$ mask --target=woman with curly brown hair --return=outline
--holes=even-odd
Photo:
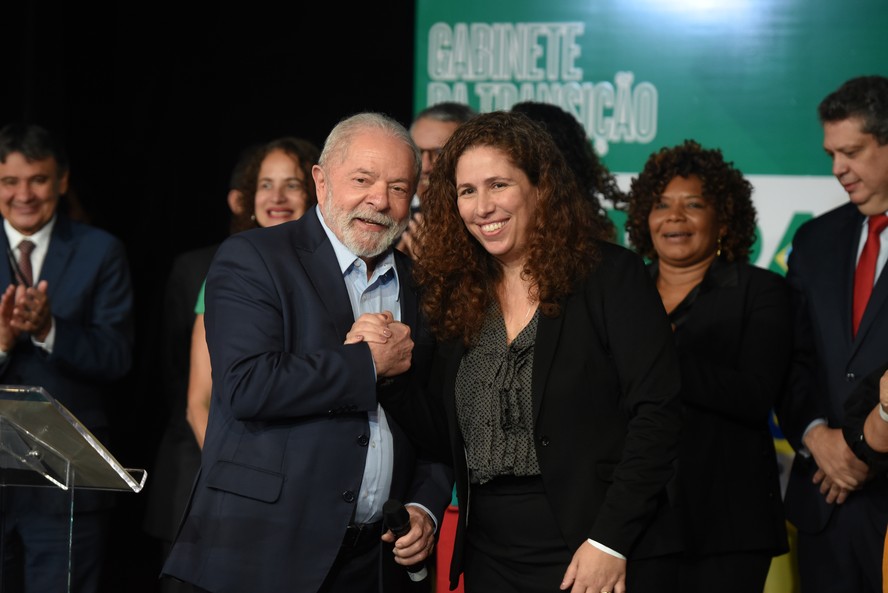
[[[454,461],[459,514],[450,578],[454,588],[463,572],[466,591],[581,591],[621,593],[670,590],[668,573],[675,566],[663,557],[677,551],[665,486],[671,477],[680,424],[677,362],[668,323],[640,256],[603,239],[590,206],[549,133],[522,113],[492,112],[479,115],[458,128],[442,150],[423,201],[424,220],[417,237],[420,246],[415,275],[424,294],[423,308],[438,344],[426,397],[431,411],[418,437]]]
[[[755,239],[756,211],[751,199],[752,186],[718,149],[707,149],[689,139],[678,146],[664,148],[651,155],[641,173],[630,183],[627,229],[631,244],[650,261],[649,267],[674,330],[681,366],[684,421],[677,473],[678,501],[686,533],[686,554],[682,564],[682,587],[687,593],[716,591],[762,593],[772,557],[788,551],[787,537],[774,444],[768,419],[786,378],[792,352],[791,314],[788,287],[782,276],[749,264],[748,257]]]

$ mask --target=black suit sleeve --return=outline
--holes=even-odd
[[[873,450],[865,440],[863,432],[863,427],[867,417],[879,402],[880,379],[888,368],[888,362],[867,376],[847,399],[845,405],[845,423],[843,427],[843,434],[850,448],[854,451],[855,455],[869,465],[871,470],[878,474],[888,471],[888,453],[881,453]]]

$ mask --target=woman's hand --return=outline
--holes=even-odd
[[[575,553],[572,560],[565,573],[560,589],[569,590],[573,593],[626,593],[626,560],[613,555],[597,548],[587,541],[582,544]]]

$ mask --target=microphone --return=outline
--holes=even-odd
[[[396,499],[393,498],[386,501],[383,506],[383,523],[385,528],[391,531],[398,539],[410,531],[410,517],[408,512],[404,505]],[[428,575],[428,571],[423,561],[417,564],[405,567],[408,572],[409,579],[414,582],[419,582],[424,580]]]

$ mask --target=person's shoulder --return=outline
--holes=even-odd
[[[611,241],[603,240],[597,240],[597,243],[599,250],[605,258],[609,256],[620,258],[628,258],[641,259],[641,256],[635,251],[630,248]]]
[[[644,266],[644,259],[640,254],[628,247],[610,241],[598,240],[598,248],[600,256],[599,265],[606,267],[620,269],[631,265],[640,266]]]
[[[249,229],[233,235],[227,239],[243,238],[251,242],[263,244],[290,240],[298,242],[307,240],[311,237],[324,235],[321,225],[314,210],[310,210],[298,219],[282,223],[272,226]]]
[[[301,251],[313,251],[327,239],[316,217],[312,226],[311,217],[316,216],[310,211],[299,219],[268,227],[255,228],[241,231],[229,236],[220,245],[216,253],[226,258],[242,259],[257,256],[262,259],[278,260],[290,258]]]
[[[282,233],[287,233],[285,227],[299,221],[294,221],[267,227],[258,227],[240,231],[229,236],[222,242],[220,246],[228,247],[246,242],[259,245],[278,240]]]
[[[824,239],[820,233],[831,233],[835,227],[859,216],[859,212],[857,208],[854,204],[847,202],[823,213],[803,223],[797,230],[794,236],[794,240],[797,239],[805,240],[812,236],[816,236],[818,240]]]
[[[738,262],[737,266],[741,273],[746,275],[750,278],[750,282],[764,286],[773,286],[788,287],[788,283],[785,276],[772,270],[758,266],[748,262]]]
[[[754,277],[767,279],[777,281],[785,281],[784,276],[779,273],[767,268],[762,267],[748,261],[735,262],[738,269],[742,270]]]
[[[649,277],[644,259],[640,254],[628,247],[609,241],[599,240],[598,245],[598,256],[591,264],[585,278],[579,279],[588,289],[597,285],[622,285],[626,282],[635,282],[636,277]]]

